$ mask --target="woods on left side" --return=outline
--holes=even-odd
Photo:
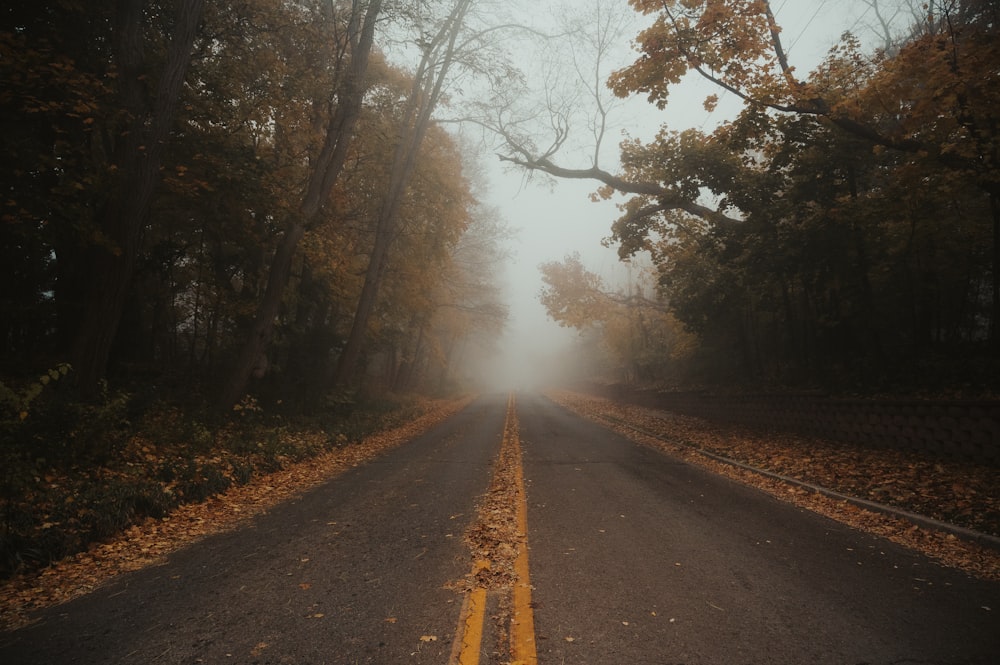
[[[51,559],[132,520],[247,479],[255,471],[354,437],[419,406],[409,395],[445,395],[461,389],[468,357],[495,342],[507,317],[495,276],[503,257],[507,226],[474,196],[475,178],[459,141],[433,118],[452,76],[484,53],[467,31],[471,0],[429,3],[322,0],[122,0],[94,5],[63,0],[50,3],[17,3],[0,10],[0,187],[0,427],[3,449],[0,508],[0,572],[11,573],[30,560]],[[418,54],[412,71],[391,64],[381,44],[389,38]],[[110,525],[86,520],[96,504],[118,506]],[[108,490],[84,507],[88,478]],[[46,535],[75,532],[58,544],[37,543],[44,524]],[[154,478],[124,468],[154,467]],[[310,426],[324,436],[298,436]]]

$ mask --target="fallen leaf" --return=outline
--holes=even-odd
[[[433,642],[438,640],[437,636],[433,635],[424,635],[420,637],[420,641],[423,642]]]

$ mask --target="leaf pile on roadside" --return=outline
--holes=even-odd
[[[31,611],[68,601],[93,590],[117,575],[162,562],[165,556],[204,537],[233,529],[282,502],[388,451],[456,413],[470,401],[466,399],[428,402],[422,415],[401,426],[366,437],[357,443],[334,448],[266,475],[256,476],[246,485],[234,486],[199,503],[182,504],[162,518],[149,518],[102,543],[95,544],[88,550],[64,559],[43,570],[15,576],[0,585],[0,629],[9,630],[30,623],[28,615]]]

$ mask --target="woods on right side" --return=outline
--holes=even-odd
[[[510,162],[558,177],[591,178],[602,182],[599,197],[623,197],[611,236],[624,260],[647,252],[654,269],[646,297],[595,298],[604,288],[595,274],[580,282],[578,257],[543,267],[543,299],[551,315],[565,325],[596,331],[629,381],[817,387],[841,391],[948,392],[989,395],[995,390],[1000,354],[1000,63],[1000,4],[993,0],[954,0],[923,4],[864,0],[881,45],[867,52],[858,38],[848,32],[808,76],[795,70],[770,3],[757,0],[631,0],[633,8],[651,20],[634,41],[638,59],[611,75],[608,84],[617,96],[641,94],[662,110],[684,76],[710,80],[719,93],[704,101],[711,110],[722,96],[741,100],[740,113],[711,132],[662,128],[653,140],[626,139],[621,145],[621,172],[563,167],[552,153],[539,156],[508,138]],[[645,327],[607,325],[617,312]]]

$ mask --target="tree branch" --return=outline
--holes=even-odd
[[[658,203],[644,208],[629,215],[627,219],[636,219],[671,210],[681,210],[711,222],[727,224],[740,224],[741,220],[727,216],[716,210],[689,200],[679,198],[676,193],[657,183],[647,182],[633,182],[614,175],[597,167],[592,167],[585,169],[571,169],[558,166],[547,159],[524,159],[498,154],[499,159],[527,169],[540,171],[559,178],[582,180],[596,180],[620,192],[647,196],[657,199]]]

